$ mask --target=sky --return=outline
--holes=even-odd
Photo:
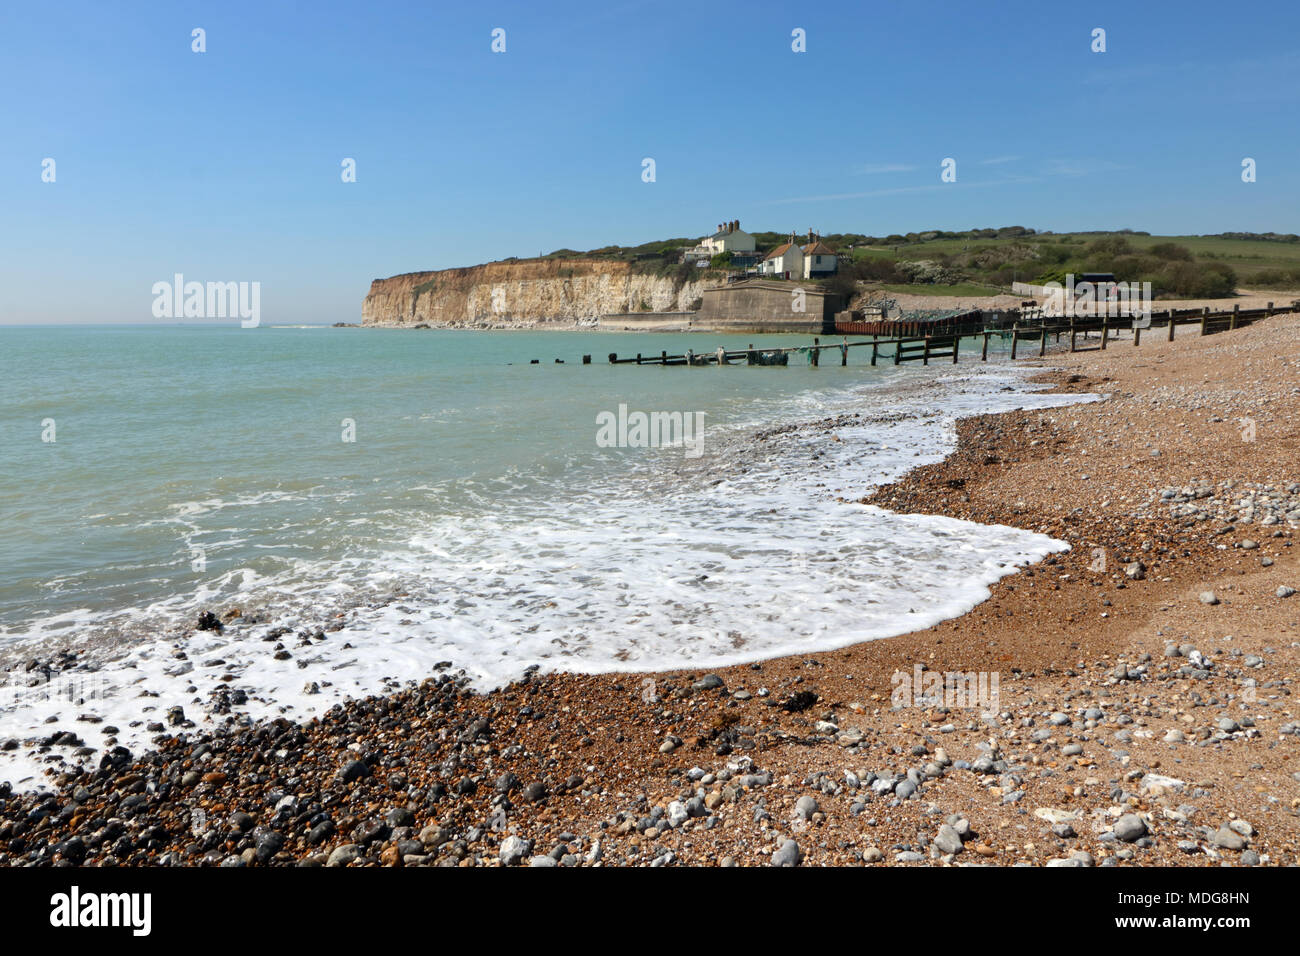
[[[259,281],[263,323],[354,322],[373,278],[541,253],[702,235],[735,218],[748,230],[887,233],[1016,225],[1055,231],[1132,228],[1159,234],[1300,231],[1300,7],[1292,0],[1239,4],[1200,2],[865,2],[690,4],[656,2],[438,3],[333,2],[5,3],[0,17],[0,323],[152,322],[153,284],[183,273],[187,281]],[[1256,182],[1242,182],[1242,160],[1255,160]],[[955,159],[956,181],[940,181],[944,159]],[[355,182],[342,181],[345,159],[355,160]],[[1105,30],[1105,52],[1092,50],[1098,28]],[[504,53],[491,49],[497,29],[504,31]],[[194,52],[194,29],[203,29],[204,52]]]

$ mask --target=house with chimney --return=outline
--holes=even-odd
[[[823,241],[811,228],[807,234],[807,243],[801,246],[792,232],[789,241],[780,245],[767,254],[759,266],[759,274],[796,279],[824,278],[838,273],[839,255]]]
[[[739,219],[717,225],[715,233],[703,238],[697,246],[684,253],[684,261],[694,261],[703,266],[716,255],[726,252],[731,254],[733,266],[742,267],[757,264],[756,243],[754,237],[741,229]]]
[[[764,257],[759,266],[759,273],[787,279],[803,277],[804,269],[803,252],[792,233],[789,241],[776,247]]]
[[[739,220],[729,222],[719,225],[717,231],[712,235],[702,240],[701,245],[710,250],[712,255],[724,252],[754,252],[756,248],[754,237],[741,229]]]
[[[825,243],[810,229],[808,233],[808,244],[803,247],[803,278],[824,278],[836,274],[838,267],[839,255]]]

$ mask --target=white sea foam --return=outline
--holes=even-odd
[[[83,647],[99,670],[72,672],[50,684],[24,688],[30,673],[0,690],[0,734],[27,741],[70,728],[98,747],[102,726],[115,725],[121,742],[136,751],[153,736],[146,727],[176,705],[202,722],[210,692],[221,686],[247,692],[247,715],[307,717],[345,697],[369,694],[428,676],[445,660],[484,690],[518,677],[529,667],[588,672],[710,667],[839,647],[914,631],[963,613],[985,598],[995,580],[1066,545],[1044,535],[934,516],[902,515],[850,502],[918,465],[940,460],[953,448],[957,416],[1025,407],[1044,409],[1093,397],[1036,393],[1013,368],[997,367],[942,374],[916,371],[905,380],[845,393],[806,394],[789,409],[791,421],[861,411],[862,418],[828,427],[801,427],[754,440],[752,425],[711,432],[706,457],[688,467],[669,449],[639,460],[632,469],[576,491],[556,478],[556,495],[510,498],[483,488],[485,508],[427,519],[411,528],[404,548],[329,562],[296,561],[284,574],[266,577],[241,567],[189,593],[112,617],[74,611],[35,623],[28,638],[77,632],[57,646]],[[263,608],[264,623],[231,627],[221,634],[182,628],[198,608],[232,606]],[[0,776],[32,787],[43,763],[26,746],[0,755]],[[295,629],[281,638],[291,657],[276,661],[264,636],[273,623]],[[185,517],[224,505],[208,499],[176,508]],[[346,626],[320,640],[298,638],[334,621]],[[82,713],[102,717],[102,723],[77,723]]]

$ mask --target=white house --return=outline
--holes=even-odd
[[[708,248],[712,254],[718,254],[724,252],[753,252],[756,248],[754,237],[740,229],[739,219],[718,226],[718,230],[712,235],[702,240],[701,246]]]
[[[792,236],[790,241],[782,244],[771,251],[760,264],[759,269],[761,274],[780,276],[784,278],[799,278],[804,276],[804,257],[802,251]]]
[[[809,243],[803,247],[803,278],[820,278],[834,275],[838,269],[838,254],[823,242],[810,229],[809,236]]]
[[[734,254],[753,254],[757,248],[753,236],[741,230],[739,220],[735,220],[724,224],[719,224],[715,233],[701,240],[697,246],[685,251],[684,261],[695,261],[702,263],[723,252],[730,252]]]

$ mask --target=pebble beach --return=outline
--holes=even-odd
[[[1057,391],[1102,395],[1100,401],[963,418],[954,454],[843,504],[957,518],[1049,535],[1070,547],[991,585],[989,598],[961,617],[897,637],[707,671],[599,674],[531,673],[495,691],[479,692],[449,666],[403,677],[390,694],[345,702],[308,721],[268,720],[201,729],[179,707],[152,725],[152,750],[110,746],[85,770],[67,765],[34,790],[0,789],[0,863],[10,865],[326,866],[1276,866],[1300,863],[1300,711],[1291,693],[1300,658],[1300,567],[1293,547],[1300,527],[1300,317],[1290,313],[1222,334],[1113,340],[1105,351],[1048,353],[1039,377]],[[900,675],[979,675],[998,692],[992,708],[897,693]],[[70,720],[50,727],[46,750],[113,738],[115,728]],[[347,636],[310,630],[279,635],[286,650]],[[808,422],[801,428],[839,442],[834,422]],[[226,608],[213,607],[203,625],[219,629]]]

